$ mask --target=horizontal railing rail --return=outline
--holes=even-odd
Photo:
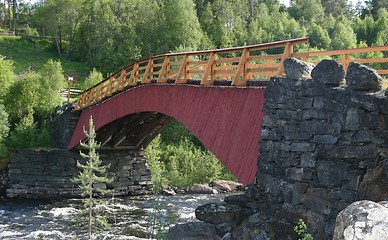
[[[319,51],[311,52],[307,52],[293,53],[291,57],[299,58],[305,61],[308,61],[313,63],[317,63],[321,60],[326,59],[334,59],[341,63],[344,67],[346,71],[350,62],[357,62],[368,65],[375,64],[375,66],[372,65],[373,69],[374,67],[378,73],[382,75],[388,75],[388,67],[386,67],[388,64],[388,54],[385,54],[386,57],[384,57],[384,52],[388,52],[388,45],[383,46],[377,46],[358,48],[337,50]],[[376,55],[372,55],[368,56],[367,53],[377,53],[381,53],[381,56],[376,57]],[[385,67],[379,68],[381,63],[386,63]]]
[[[137,61],[117,71],[101,82],[88,89],[79,95],[75,106],[75,110],[86,108],[126,89],[140,84],[159,83],[192,84],[211,85],[220,84],[220,82],[225,82],[229,85],[238,86],[247,86],[251,80],[258,79],[267,79],[273,76],[279,76],[284,75],[283,62],[287,57],[296,57],[304,60],[308,60],[315,57],[328,58],[338,55],[343,56],[343,61],[338,57],[346,67],[349,62],[355,59],[356,54],[378,51],[388,51],[388,46],[354,49],[317,52],[293,53],[293,45],[308,43],[308,37],[240,47],[221,49],[164,54]],[[262,50],[282,48],[283,52],[279,54],[267,54]],[[372,60],[361,60],[365,63],[380,62],[387,62],[385,57]],[[386,70],[378,70],[382,74],[388,74]]]

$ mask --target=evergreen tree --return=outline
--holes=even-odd
[[[96,193],[103,195],[111,191],[96,187],[96,183],[103,183],[107,184],[112,182],[114,178],[108,178],[106,172],[110,165],[103,165],[102,161],[99,156],[96,150],[100,147],[96,140],[96,134],[93,122],[92,115],[89,120],[89,129],[87,132],[84,128],[84,132],[87,138],[87,143],[80,143],[82,147],[88,150],[87,154],[80,152],[81,157],[86,159],[85,165],[77,161],[77,167],[81,169],[79,176],[72,179],[73,182],[78,184],[81,191],[82,197],[87,197],[84,201],[84,205],[88,210],[88,236],[90,240],[92,237],[93,226],[97,225],[101,225],[106,226],[107,224],[105,218],[100,216],[93,216],[93,209],[98,204],[97,200],[93,196],[93,194]]]

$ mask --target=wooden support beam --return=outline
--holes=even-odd
[[[135,148],[144,147],[143,144],[144,140],[148,139],[146,138],[154,134],[154,131],[157,131],[160,127],[161,129],[161,124],[159,123],[163,122],[169,118],[171,118],[170,117],[160,113],[156,113],[158,114],[154,116],[154,119],[146,124],[142,125],[144,126],[139,133],[138,137],[136,140],[135,144]]]
[[[169,68],[169,63],[170,59],[167,55],[164,59],[164,61],[161,69],[159,73],[159,76],[157,82],[160,83],[166,83],[168,78],[169,78],[169,73],[167,72],[167,68]],[[166,73],[166,78],[163,79],[163,77]]]
[[[243,52],[241,57],[235,74],[232,83],[232,85],[238,86],[247,85],[246,78],[245,80],[246,74],[246,66],[249,55],[249,51],[246,47]],[[243,79],[241,81],[240,78],[242,75]]]
[[[282,55],[280,63],[276,72],[276,76],[278,76],[283,75],[284,69],[283,63],[285,59],[291,57],[293,52],[293,46],[292,42],[287,42],[285,47],[284,50],[283,55]]]
[[[212,81],[215,79],[214,68],[214,63],[216,58],[216,54],[213,52],[212,52],[209,57],[209,59],[207,63],[204,71],[203,76],[201,83],[201,85],[212,85]],[[211,79],[210,81],[208,80],[210,73],[211,75]]]
[[[143,76],[142,82],[143,84],[150,83],[153,77],[150,73],[154,74],[153,73],[153,58],[150,58],[148,62],[147,67]],[[147,77],[147,76],[149,76],[148,80]]]
[[[131,86],[136,86],[137,84],[136,77],[138,69],[138,63],[137,61],[134,65],[132,70],[131,73],[130,77],[128,81],[128,85]]]
[[[175,83],[178,84],[183,84],[187,83],[187,67],[189,56],[190,55],[185,55],[180,67],[179,71],[176,77]],[[183,73],[185,74],[184,79],[185,80],[181,80]]]

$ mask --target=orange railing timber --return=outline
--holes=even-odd
[[[81,109],[98,102],[129,87],[140,84],[157,83],[164,83],[187,84],[194,83],[204,85],[214,85],[223,82],[230,85],[239,86],[247,86],[250,79],[264,78],[268,78],[272,76],[283,74],[283,64],[281,64],[285,58],[290,57],[293,52],[293,45],[307,43],[309,38],[307,37],[288,40],[240,47],[212,50],[165,54],[138,61],[127,66],[116,72],[100,83],[82,93],[78,98],[75,109]],[[281,54],[264,55],[263,50],[276,48],[284,48],[283,53]]]
[[[175,53],[160,55],[137,61],[121,69],[99,83],[80,94],[76,103],[75,110],[79,110],[85,108],[101,101],[128,88],[142,84],[158,83],[190,84],[248,86],[254,80],[284,75],[283,62],[287,57],[296,57],[308,61],[312,58],[332,58],[340,61],[347,68],[350,61],[357,61],[361,63],[384,63],[388,62],[388,58],[380,57],[382,58],[363,59],[356,56],[363,53],[388,51],[388,46],[314,52],[293,53],[293,45],[308,43],[308,37],[240,47],[222,49]],[[274,49],[283,48],[283,53],[277,54],[267,54],[262,50]],[[388,74],[388,70],[377,70],[381,74]]]
[[[327,59],[334,59],[341,63],[346,70],[350,62],[355,61],[363,64],[382,63],[388,63],[388,57],[384,57],[384,54],[380,57],[367,58],[364,54],[376,52],[388,52],[388,45],[383,46],[375,46],[369,47],[348,49],[336,50],[321,51],[297,53],[293,53],[292,56],[310,62],[316,63],[320,62],[313,59],[320,59],[318,60]],[[377,72],[382,75],[388,75],[388,69],[387,67],[384,69],[376,69]]]

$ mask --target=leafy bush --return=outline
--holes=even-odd
[[[313,236],[307,231],[307,226],[303,220],[304,219],[299,219],[298,223],[297,224],[294,228],[294,230],[297,234],[299,236],[298,240],[313,240]]]
[[[8,147],[20,149],[29,148],[49,148],[53,147],[53,141],[50,132],[47,128],[41,128],[43,129],[38,128],[36,123],[34,123],[32,119],[24,118],[16,127],[13,131],[10,132],[10,137],[7,143]]]
[[[13,61],[9,60],[5,60],[3,59],[4,57],[0,55],[0,102],[3,102],[3,99],[4,97],[7,93],[14,82],[15,81]]]
[[[85,90],[91,87],[100,82],[104,79],[102,73],[98,71],[94,68],[93,69],[89,74],[89,75],[85,80],[82,86],[83,89]]]
[[[167,145],[162,142],[159,135],[148,147],[146,151],[148,162],[150,168],[154,183],[155,190],[159,190],[162,188],[169,186],[174,186],[183,187],[195,184],[204,183],[208,183],[216,179],[221,179],[236,180],[235,178],[209,150],[203,150],[187,139],[182,140],[176,145]]]
[[[5,110],[4,105],[0,104],[0,158],[6,156],[8,152],[4,144],[4,141],[8,135],[9,131],[8,115]]]

